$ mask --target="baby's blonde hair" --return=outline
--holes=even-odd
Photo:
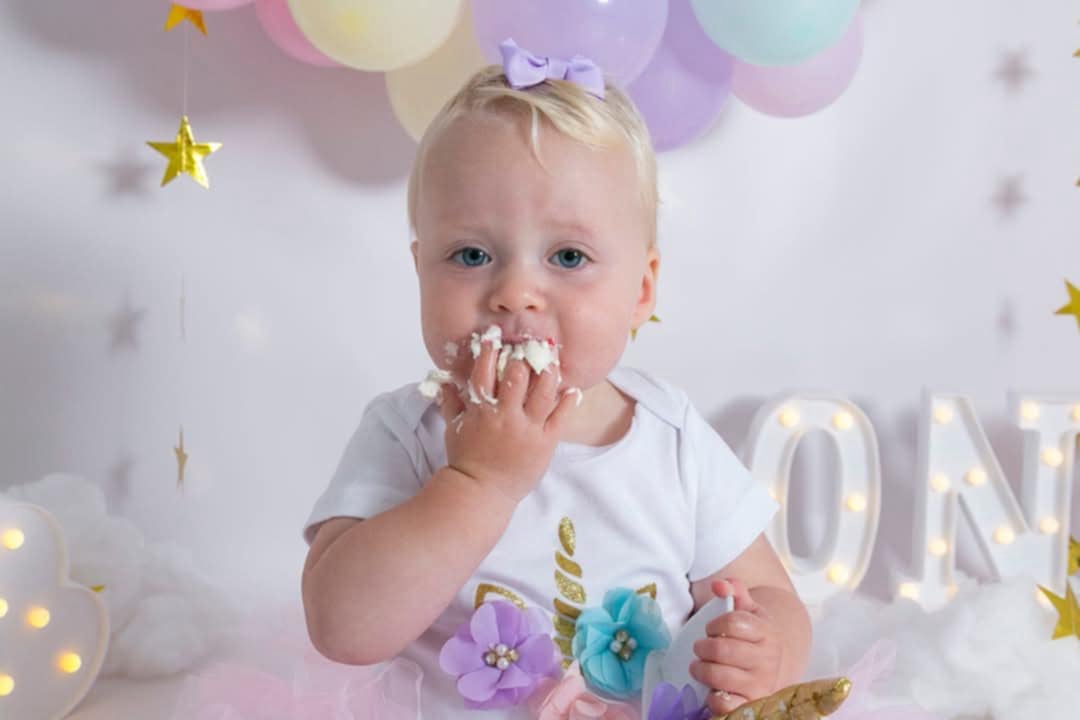
[[[561,133],[592,148],[611,148],[623,142],[631,152],[637,171],[641,197],[645,211],[650,246],[655,243],[658,199],[656,161],[648,130],[639,112],[624,92],[605,79],[605,96],[602,100],[590,94],[578,84],[561,80],[546,80],[538,85],[518,90],[509,86],[501,66],[491,65],[476,72],[442,108],[429,125],[419,143],[408,183],[408,211],[410,226],[415,235],[417,227],[417,212],[422,170],[428,151],[446,127],[457,118],[474,111],[495,112],[530,113],[530,144],[534,155],[542,165],[539,150],[539,124],[545,119]]]

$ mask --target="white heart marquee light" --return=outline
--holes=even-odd
[[[90,689],[104,661],[109,639],[109,623],[106,607],[96,593],[69,580],[67,549],[60,526],[54,518],[40,507],[0,499],[0,720],[59,720],[69,714]]]
[[[955,546],[960,507],[972,527],[982,551],[998,578],[1026,576],[1060,594],[1066,587],[1073,465],[1080,426],[1080,396],[1018,395],[1010,409],[1024,435],[1024,460],[1020,484],[1022,500],[1018,502],[969,400],[961,395],[925,392],[920,420],[920,454],[912,520],[915,564],[909,576],[897,578],[893,593],[915,600],[928,610],[942,606],[954,592]],[[881,473],[877,439],[869,420],[857,407],[845,399],[795,394],[764,405],[755,416],[743,458],[757,480],[770,490],[782,507],[768,530],[768,537],[785,563],[804,602],[817,605],[838,591],[856,589],[866,572],[876,537],[881,508]],[[801,558],[790,552],[786,505],[792,462],[801,438],[813,430],[824,431],[832,440],[839,456],[840,507],[831,509],[825,539],[811,558]]]

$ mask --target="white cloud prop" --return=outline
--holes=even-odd
[[[945,718],[1076,720],[1076,684],[1080,677],[1080,641],[1072,637],[1050,640],[1057,620],[1056,612],[1038,603],[1033,582],[1017,579],[978,586],[970,581],[962,582],[956,597],[942,609],[929,614],[911,600],[900,599],[888,604],[864,595],[840,594],[824,603],[814,624],[814,641],[808,677],[834,676],[852,665],[880,637],[894,640],[897,650],[893,672],[874,685],[871,706],[914,703]]]
[[[5,494],[10,499],[39,505],[49,511],[62,526],[69,550],[71,580],[88,586],[105,585],[101,596],[108,608],[111,626],[111,641],[102,674],[144,678],[153,678],[188,670],[212,652],[238,615],[224,592],[198,569],[187,550],[173,543],[147,543],[141,531],[127,519],[107,515],[104,493],[97,486],[78,476],[54,474],[35,482],[9,488]]]

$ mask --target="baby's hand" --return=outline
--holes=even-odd
[[[730,579],[712,582],[712,590],[719,597],[734,596],[734,610],[715,619],[706,626],[706,637],[695,642],[694,651],[698,659],[690,663],[690,673],[696,679],[712,689],[707,702],[711,711],[717,714],[726,713],[749,701],[766,696],[775,691],[781,667],[783,648],[778,625],[773,621],[763,606],[754,601],[741,581]]]
[[[443,386],[441,412],[447,423],[445,438],[449,466],[518,502],[533,489],[546,470],[566,418],[576,405],[576,392],[558,392],[558,378],[554,366],[536,376],[523,360],[509,360],[500,381],[496,376],[496,353],[490,340],[484,341],[463,387],[456,394],[451,385]]]

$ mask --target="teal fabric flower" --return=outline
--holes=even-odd
[[[588,683],[597,689],[614,697],[628,697],[640,692],[643,682],[645,660],[650,651],[667,649],[671,639],[657,602],[648,596],[640,595],[627,588],[617,588],[606,593],[601,608],[588,608],[578,617],[571,649]]]

